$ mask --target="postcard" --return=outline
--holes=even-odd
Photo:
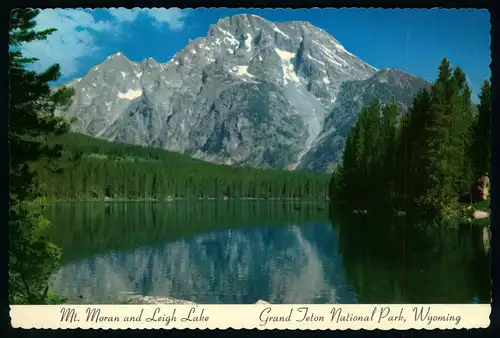
[[[484,328],[490,326],[491,298],[490,205],[491,153],[490,16],[487,10],[328,8],[324,9],[136,8],[20,9],[10,13],[10,272],[9,288],[11,325],[19,328],[150,329],[219,328],[327,330],[346,329],[433,329]]]

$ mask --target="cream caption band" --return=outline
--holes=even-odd
[[[491,306],[487,304],[464,304],[386,305],[379,305],[163,305],[13,305],[10,313],[12,326],[16,328],[61,329],[73,328],[94,329],[223,329],[231,328],[242,329],[308,329],[312,330],[377,329],[387,330],[392,329],[458,329],[487,328],[490,323]]]

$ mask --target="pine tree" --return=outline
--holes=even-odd
[[[396,134],[398,111],[398,107],[397,103],[394,99],[390,104],[384,106],[382,110],[381,145],[381,159],[382,161],[379,174],[381,183],[380,186],[380,194],[384,202],[391,202],[393,198],[395,177],[396,173]]]
[[[10,288],[10,303],[47,303],[48,285],[49,277],[57,265],[60,253],[56,247],[44,239],[41,232],[49,224],[32,205],[26,204],[39,196],[35,175],[29,166],[42,159],[56,169],[53,160],[61,155],[61,146],[50,146],[44,141],[44,137],[51,134],[61,134],[68,131],[68,124],[62,119],[54,116],[54,111],[58,108],[63,108],[69,104],[74,91],[68,89],[50,90],[49,82],[57,80],[60,75],[59,65],[54,65],[40,74],[25,68],[38,59],[23,57],[21,50],[22,44],[37,40],[45,40],[55,29],[35,31],[37,10],[28,9],[12,11],[9,32],[9,58],[10,114],[9,128],[10,164],[9,172],[10,188],[10,218],[9,222],[10,238],[9,262]]]
[[[479,96],[480,100],[478,107],[478,115],[477,122],[474,126],[470,154],[472,161],[473,169],[476,177],[491,172],[491,86],[488,80],[485,80],[482,86],[481,91]]]
[[[354,203],[357,199],[361,187],[360,180],[360,173],[359,164],[361,160],[359,155],[362,149],[359,141],[360,129],[359,119],[355,126],[350,131],[347,137],[343,155],[343,163],[338,172],[339,177],[336,184],[340,193],[336,194],[349,203]]]
[[[421,194],[422,186],[420,183],[425,178],[425,174],[420,170],[423,164],[422,155],[425,148],[422,145],[425,141],[423,130],[430,122],[431,95],[429,89],[425,88],[418,93],[414,99],[411,107],[401,122],[397,138],[396,157],[401,160],[401,164],[396,170],[395,178],[396,180],[395,187],[397,198],[397,207],[404,209],[407,213],[414,209],[416,197]]]
[[[458,67],[452,72],[449,62],[444,58],[439,68],[440,72],[437,80],[431,88],[431,104],[427,120],[421,133],[425,146],[414,167],[420,172],[418,179],[418,188],[414,197],[419,214],[434,219],[447,218],[453,210],[453,205],[468,180],[467,160],[466,153],[471,122],[470,90],[465,80],[465,75]]]
[[[458,94],[456,98],[456,109],[458,114],[452,120],[452,130],[455,135],[455,139],[456,155],[453,159],[457,168],[456,189],[459,193],[467,191],[467,189],[474,177],[472,160],[470,155],[470,151],[472,140],[472,136],[475,117],[472,109],[471,94],[471,90],[466,80],[465,74],[461,69],[457,67],[453,75],[458,87]]]
[[[432,219],[437,219],[442,216],[441,211],[446,210],[451,198],[453,198],[455,168],[453,166],[452,156],[454,155],[454,136],[451,129],[453,115],[457,115],[453,106],[457,87],[448,60],[444,58],[439,67],[439,75],[431,90],[431,105],[429,113],[429,119],[423,129],[422,134],[424,140],[421,158],[416,168],[422,173],[419,186],[422,188],[415,197],[420,217],[424,215]]]
[[[366,117],[363,124],[364,140],[364,155],[363,153],[364,160],[367,170],[367,179],[372,179],[375,173],[375,169],[379,164],[381,148],[380,138],[381,134],[380,117],[381,107],[379,99],[377,97],[368,108]]]
[[[363,123],[363,128],[364,152],[362,156],[364,169],[364,175],[363,190],[360,191],[363,197],[363,209],[368,209],[372,206],[376,206],[380,200],[379,195],[382,188],[383,180],[381,174],[383,167],[383,159],[382,155],[383,151],[383,132],[381,122],[381,106],[379,98],[375,98],[368,108]]]

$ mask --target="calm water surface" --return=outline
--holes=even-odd
[[[489,255],[483,245],[481,231],[467,227],[452,231],[410,231],[404,227],[358,217],[330,219],[324,205],[295,205],[276,202],[210,202],[138,203],[58,203],[47,208],[47,215],[53,224],[49,236],[63,251],[62,268],[54,274],[52,286],[55,292],[68,298],[69,303],[113,303],[127,294],[171,297],[202,303],[254,303],[260,299],[275,303],[490,303]]]

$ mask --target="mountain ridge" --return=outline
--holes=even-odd
[[[210,27],[206,36],[192,40],[164,64],[149,57],[139,62],[132,62],[119,50],[91,69],[83,78],[71,80],[67,85],[75,88],[76,93],[73,105],[60,115],[78,116],[72,130],[108,140],[160,147],[167,150],[181,152],[202,160],[225,164],[325,171],[330,164],[339,160],[344,136],[336,133],[337,126],[332,125],[325,129],[327,123],[347,99],[358,99],[350,91],[362,91],[373,99],[379,93],[406,90],[412,93],[424,86],[421,79],[400,70],[378,70],[349,52],[333,37],[323,30],[306,22],[273,23],[257,16],[244,14],[220,19]],[[359,110],[352,108],[339,113],[349,121],[354,120]],[[401,95],[399,102],[404,106],[411,102],[412,95]],[[332,155],[318,149],[334,148]],[[365,86],[355,81],[368,81]],[[364,96],[359,102],[370,101]],[[334,119],[336,124],[346,122]],[[316,148],[319,139],[322,147]],[[366,89],[366,85],[378,88]]]

